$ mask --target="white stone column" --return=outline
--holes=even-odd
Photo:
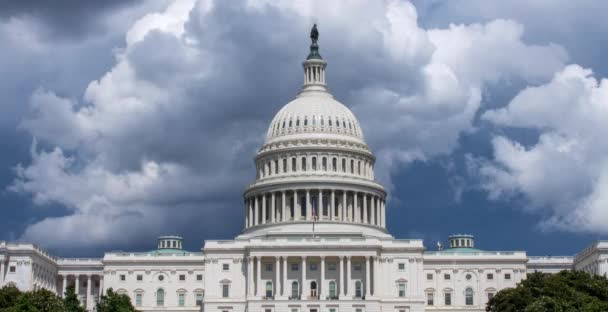
[[[253,225],[258,225],[259,220],[258,215],[259,217],[259,199],[257,195],[255,197],[254,214],[254,220]]]
[[[282,191],[282,199],[281,203],[282,207],[281,214],[281,221],[285,222],[286,220],[287,222],[286,213],[286,192],[284,191]]]
[[[370,261],[371,259],[368,255],[365,259],[366,265],[366,271],[365,290],[365,294],[366,298],[370,296],[371,292],[371,287],[370,268]]]
[[[353,195],[353,202],[354,218],[354,222],[360,222],[360,212],[358,208],[357,193],[358,192],[354,192]]]
[[[261,284],[262,286],[261,273],[261,263],[262,258],[260,257],[256,257],[257,259],[257,279],[255,296],[259,296],[260,290]]]
[[[370,217],[372,226],[373,225],[376,225],[376,215],[375,196],[372,195],[370,199],[370,207],[371,217]]]
[[[309,221],[313,218],[311,218],[312,215],[311,210],[310,195],[310,191],[308,190],[306,190],[306,220]]]
[[[253,257],[249,256],[247,259],[247,285],[247,294],[248,296],[252,296],[254,287],[253,286]]]
[[[65,298],[65,293],[67,288],[67,284],[68,280],[66,275],[60,275],[61,277],[62,283],[62,287],[61,298]]]
[[[276,222],[276,207],[275,203],[276,199],[275,196],[275,192],[272,192],[271,195],[271,221],[272,223]]]
[[[320,281],[318,285],[319,289],[318,289],[320,296],[318,297],[322,300],[324,300],[326,296],[325,285],[325,257],[323,256],[321,256],[321,264],[320,268],[321,270]]]
[[[306,262],[306,256],[302,256],[301,261],[301,270],[302,275],[301,290],[301,300],[305,300],[308,296],[307,288],[306,285],[307,285],[306,278],[307,265]]]
[[[347,201],[347,195],[346,191],[343,191],[341,212],[342,212],[341,222],[342,220],[343,222],[347,220],[347,207],[346,209]]]
[[[344,272],[344,258],[343,256],[339,256],[339,282],[338,284],[340,297],[346,296],[345,295],[345,291]]]
[[[85,295],[86,301],[86,307],[88,310],[92,309],[91,304],[91,284],[92,280],[91,275],[87,275],[87,284],[86,297]]]
[[[104,279],[103,270],[102,273],[99,277],[99,296],[101,297],[104,293]]]
[[[262,224],[265,224],[267,222],[266,217],[267,217],[266,213],[267,209],[266,196],[266,194],[263,194],[262,201]]]
[[[332,221],[334,220],[336,216],[335,217],[336,212],[335,205],[335,190],[331,190],[331,203],[330,207],[331,211],[330,216],[330,220]]]
[[[386,227],[386,211],[385,202],[383,199],[381,202],[382,212],[381,211],[382,226],[385,227]]]
[[[349,296],[350,290],[350,285],[351,267],[351,258],[350,256],[346,256],[347,262],[346,276],[345,289],[345,295],[348,296]]]
[[[324,210],[323,207],[323,192],[320,188],[318,193],[318,197],[317,204],[318,202],[317,212],[317,216],[318,220],[321,220],[321,217],[323,217]]]
[[[363,196],[363,223],[368,223],[368,219],[367,204],[367,194],[364,193]]]
[[[285,290],[287,286],[288,288],[287,281],[287,274],[288,260],[286,255],[284,258],[283,256],[283,271],[282,290],[282,295],[285,296]]]
[[[81,276],[77,275],[75,277],[75,292],[80,303],[82,306],[82,301],[79,294],[80,284],[80,277]]]
[[[246,199],[245,204],[246,213],[245,214],[245,228],[249,227],[249,211],[250,207],[249,202],[250,204],[249,199]]]
[[[280,258],[281,257],[277,256],[275,258],[275,284],[274,282],[275,290],[273,294],[273,295],[275,298],[275,299],[279,296],[280,288]]]

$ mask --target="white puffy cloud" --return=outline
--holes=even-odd
[[[608,144],[605,137],[608,132],[608,80],[595,78],[590,70],[574,65],[569,65],[555,75],[551,81],[543,85],[525,88],[506,107],[486,112],[481,118],[500,126],[532,129],[540,132],[538,141],[528,145],[505,136],[496,136],[493,140],[494,160],[477,160],[477,167],[491,198],[501,198],[523,193],[530,203],[528,209],[540,212],[546,217],[542,224],[547,229],[559,229],[569,231],[582,231],[606,233],[605,225],[608,221],[607,199],[608,189]]]
[[[242,216],[240,191],[253,176],[251,160],[275,111],[295,95],[300,76],[298,65],[307,52],[307,33],[312,22],[318,19],[321,33],[321,53],[329,62],[328,79],[333,92],[356,112],[362,123],[368,140],[378,156],[379,174],[390,185],[390,172],[402,164],[451,152],[457,146],[460,133],[473,130],[473,121],[480,107],[484,86],[503,80],[518,79],[534,82],[549,78],[565,61],[567,54],[556,45],[529,45],[522,40],[523,28],[514,21],[498,20],[484,24],[452,25],[448,28],[427,30],[418,26],[416,7],[406,1],[364,1],[344,3],[321,1],[301,2],[251,1],[196,2],[176,1],[163,12],[150,14],[137,21],[126,34],[126,46],[116,51],[116,63],[100,78],[91,82],[86,89],[82,100],[63,97],[41,88],[31,95],[30,113],[20,125],[41,141],[40,147],[33,147],[31,164],[19,166],[12,190],[31,195],[40,207],[56,202],[68,208],[64,215],[46,218],[28,225],[22,239],[44,243],[51,247],[74,246],[121,246],[126,231],[131,243],[142,242],[158,231],[176,231],[188,227],[200,235],[211,235],[216,227],[215,216]],[[242,224],[234,223],[234,231]]]

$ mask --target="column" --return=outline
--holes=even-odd
[[[297,192],[295,189],[293,192],[293,205],[294,217],[293,215],[294,220],[298,220],[300,217],[300,213],[301,211],[298,206],[298,199]]]
[[[344,272],[344,257],[340,256],[339,257],[339,282],[338,284],[340,297],[345,296],[345,291]]]
[[[67,288],[67,284],[68,280],[66,275],[60,275],[61,277],[62,283],[62,287],[61,298],[65,298],[65,293]]]
[[[247,256],[247,294],[248,296],[252,296],[254,287],[253,286],[253,257],[249,256],[248,258]]]
[[[306,220],[309,221],[311,220],[312,213],[311,212],[310,195],[310,191],[308,190],[306,190]]]
[[[323,200],[323,193],[321,189],[320,189],[318,193],[318,200],[317,215],[319,221],[323,215],[324,211]]]
[[[260,290],[261,284],[262,286],[261,273],[261,263],[262,258],[260,257],[256,257],[257,261],[257,276],[256,289],[255,296],[259,296]]]
[[[259,220],[258,215],[259,217],[259,199],[257,195],[255,197],[254,214],[254,220],[253,224],[256,225],[258,225]]]
[[[262,201],[262,224],[265,224],[267,222],[266,219],[267,215],[266,214],[267,209],[266,198],[266,194],[263,194]]]
[[[91,309],[91,284],[92,280],[91,275],[87,275],[87,290],[85,298],[86,298],[86,307],[87,309]]]
[[[249,208],[250,208],[249,204],[249,200],[247,199],[245,203],[246,212],[245,215],[245,227],[246,229],[249,225]]]
[[[336,212],[335,207],[335,190],[331,190],[331,203],[330,207],[331,211],[330,216],[330,220],[334,220],[336,216],[335,217]]]
[[[277,298],[279,294],[280,290],[280,257],[276,256],[275,259],[275,280],[274,287],[275,285],[275,290],[273,294],[274,297]]]
[[[276,208],[275,203],[276,199],[275,196],[275,192],[272,192],[271,195],[271,222],[276,222]]]
[[[383,200],[381,200],[381,221],[382,226],[386,227],[386,212],[385,201]]]
[[[363,198],[363,223],[368,223],[368,219],[367,204],[367,194],[364,193]]]
[[[308,297],[307,287],[304,287],[307,285],[306,280],[306,256],[302,256],[301,261],[301,268],[302,280],[300,290],[301,288],[301,300],[303,300]]]
[[[376,211],[375,200],[375,196],[372,196],[370,199],[371,218],[371,224],[376,225]]]
[[[370,270],[370,262],[371,258],[369,256],[365,258],[366,266],[366,271],[365,290],[365,294],[366,298],[370,296],[371,287]]]
[[[357,196],[357,192],[354,192],[353,195],[353,222],[360,222],[360,212],[358,208]]]
[[[75,277],[75,292],[80,303],[82,304],[82,301],[79,294],[80,284],[80,277],[81,276],[77,275]]]
[[[320,281],[318,284],[319,298],[322,300],[324,300],[326,296],[325,285],[325,257],[323,256],[321,256],[321,262],[320,271],[321,269]]]
[[[342,205],[341,210],[342,216],[341,221],[347,221],[347,209],[346,211],[347,198],[346,191],[343,191]]]
[[[373,266],[372,270],[373,278],[372,276],[373,284],[373,295],[376,296],[378,295],[378,279],[379,271],[378,264],[379,266],[379,261],[378,257],[373,257]]]
[[[282,200],[281,202],[282,206],[281,217],[281,221],[283,221],[283,222],[287,220],[286,215],[286,192],[284,191],[282,191]]]
[[[282,295],[285,296],[285,290],[287,286],[288,288],[287,281],[287,269],[288,263],[286,255],[284,258],[283,256],[283,272],[282,291]]]
[[[99,296],[101,297],[104,293],[104,277],[102,272],[102,275],[99,276]]]
[[[350,285],[351,267],[351,258],[350,256],[346,256],[347,262],[346,276],[345,287],[346,285],[345,294],[347,296],[349,296],[350,289]]]

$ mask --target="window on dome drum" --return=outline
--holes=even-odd
[[[178,296],[178,305],[181,307],[185,306],[185,294],[183,293],[179,293]]]
[[[203,302],[203,294],[201,293],[197,293],[196,296],[196,306],[202,306]]]
[[[292,120],[289,120],[289,127],[292,127]]]
[[[399,283],[398,286],[398,296],[401,297],[405,297],[406,295],[406,284],[404,283]]]
[[[329,286],[329,299],[336,298],[336,285],[335,281],[330,281]]]
[[[350,164],[351,174],[354,174],[354,160],[351,160]]]
[[[451,305],[451,300],[452,302],[451,297],[452,297],[450,292],[446,292],[445,294],[444,292],[444,305],[448,306]]]
[[[271,272],[273,269],[273,265],[271,263],[267,263],[269,264],[266,264],[266,271],[267,271]]]
[[[164,290],[162,289],[158,289],[156,293],[156,305],[160,307],[164,306]]]
[[[302,157],[301,162],[302,171],[306,171],[307,169],[306,162],[306,158],[304,157]]]
[[[298,118],[296,121],[296,126],[298,127],[300,125],[300,121]]]
[[[137,281],[143,281],[143,275],[137,275],[136,278]]]
[[[282,171],[283,173],[287,172],[287,159],[283,159],[282,164]]]
[[[291,271],[298,271],[299,269],[299,265],[296,263],[292,263],[291,266]]]
[[[362,282],[360,281],[356,281],[355,284],[355,297],[357,298],[361,298],[362,296]]]
[[[336,127],[340,127],[340,123],[338,119],[336,118],[335,124],[336,122]]]
[[[346,160],[344,159],[342,159],[342,166],[341,170],[342,172],[346,172],[347,171],[346,168]]]
[[[276,160],[274,161],[275,167],[275,174],[278,174],[279,172],[279,164],[278,160]]]
[[[505,273],[504,277],[506,281],[507,280],[510,280],[511,278],[511,274],[509,273]]]
[[[342,124],[343,122],[343,128],[346,128],[346,123],[343,119]]]
[[[293,298],[297,298],[299,295],[299,286],[297,281],[293,281],[291,285],[291,297]]]
[[[433,280],[433,274],[431,273],[427,273],[426,278],[427,276],[427,280]]]
[[[186,276],[182,274],[183,275],[179,275],[179,281],[185,281],[186,277]]]
[[[487,279],[488,280],[493,280],[493,274],[491,273],[489,273],[486,275]]]
[[[444,280],[451,280],[451,275],[449,274],[444,274]]]
[[[284,122],[283,120],[282,126],[283,130],[285,128],[286,124],[285,120]]]
[[[427,305],[432,306],[434,305],[434,293],[432,292],[428,292],[427,295]]]
[[[361,163],[362,162],[358,161],[358,174],[361,175]]]
[[[222,297],[224,298],[228,298],[229,296],[229,284],[222,284]]]
[[[337,169],[337,159],[334,157],[332,160],[332,170],[335,172]]]
[[[268,281],[266,282],[265,291],[265,297],[268,298],[272,298],[273,296],[273,287],[272,282]]]
[[[328,158],[324,157],[322,159],[322,169],[323,171],[327,171],[327,159]]]
[[[473,289],[469,287],[470,288],[466,288],[465,293],[465,304],[468,305],[472,305],[474,304],[473,297]]]
[[[136,307],[140,307],[142,304],[142,295],[141,293],[137,293],[135,297],[135,303]]]
[[[296,157],[292,158],[291,171],[296,171],[296,158],[294,158]]]
[[[405,269],[405,263],[398,263],[398,270],[400,271],[404,271]]]
[[[317,170],[317,161],[316,157],[312,157],[312,170]]]
[[[229,271],[230,265],[228,264],[222,264],[222,270],[225,271]]]
[[[332,126],[332,121],[330,117],[328,120],[328,125],[331,126]]]

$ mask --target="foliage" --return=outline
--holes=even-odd
[[[485,311],[492,312],[590,312],[608,311],[608,279],[604,276],[597,276],[578,271],[563,271],[556,274],[549,274],[536,272],[531,274],[515,288],[500,291],[488,303]]]
[[[18,288],[13,285],[10,285],[0,288],[0,311],[5,308],[13,307],[17,299],[21,294],[21,292]]]
[[[138,312],[133,306],[128,296],[123,294],[119,294],[114,292],[112,288],[108,288],[105,295],[101,296],[99,303],[97,304],[96,311],[99,312]]]
[[[81,304],[77,294],[76,295],[75,286],[71,285],[66,288],[66,292],[65,292],[63,301],[65,310],[65,312],[86,312],[86,310]]]
[[[48,290],[44,289],[34,291],[21,293],[17,298],[12,306],[0,310],[3,312],[60,312],[64,311],[64,307],[62,299]]]

